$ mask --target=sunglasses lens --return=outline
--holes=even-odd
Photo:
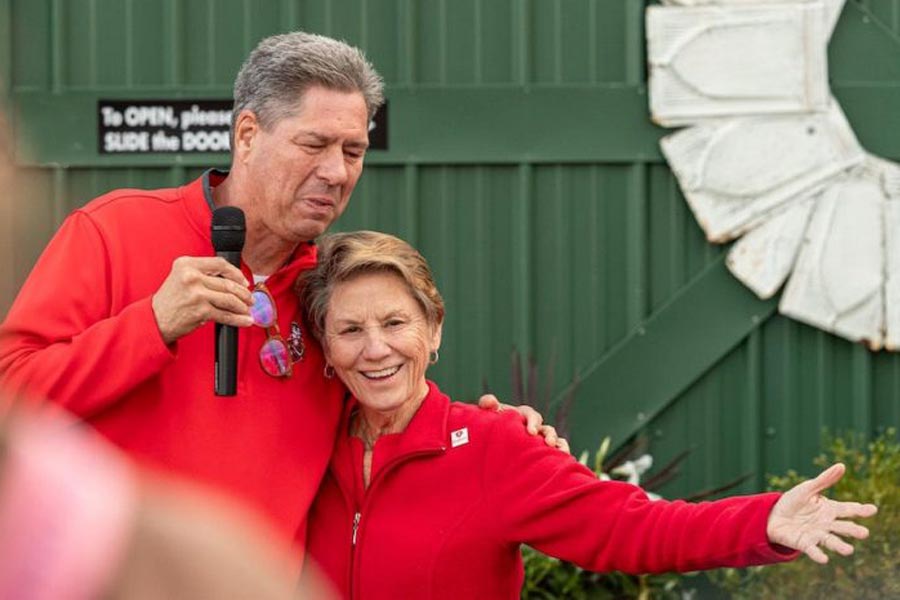
[[[283,376],[289,372],[291,363],[288,350],[284,341],[280,339],[270,338],[261,347],[259,355],[261,364],[265,372],[270,375],[276,377]]]
[[[274,324],[275,316],[275,309],[270,296],[263,291],[257,290],[252,293],[254,302],[250,309],[251,316],[255,324],[261,327],[270,327]]]

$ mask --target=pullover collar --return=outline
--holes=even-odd
[[[421,406],[403,432],[383,435],[376,440],[373,450],[370,490],[375,487],[377,481],[396,464],[421,454],[437,454],[445,451],[449,440],[447,429],[450,406],[450,399],[440,391],[435,383],[428,381],[428,393]],[[345,407],[341,430],[331,464],[332,471],[342,488],[348,491],[361,489],[361,465],[363,446],[361,440],[350,435],[350,422],[359,402],[353,397]]]

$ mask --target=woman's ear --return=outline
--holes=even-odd
[[[329,346],[323,337],[323,339],[320,344],[323,352],[323,356],[327,364],[332,364],[332,359]]]
[[[442,334],[442,320],[432,327],[431,347],[430,349],[435,352],[439,350],[441,344]]]

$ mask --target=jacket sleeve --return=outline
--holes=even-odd
[[[695,570],[729,566],[737,567],[786,561],[795,558],[799,553],[769,543],[766,533],[767,516],[780,495],[774,493],[733,497],[717,501],[697,503],[680,501],[650,500],[641,488],[622,482],[602,481],[571,457],[526,434],[520,423],[513,419],[498,419],[491,439],[492,447],[486,462],[484,486],[499,528],[498,534],[508,543],[523,542],[549,555],[573,562],[588,570],[639,573]]]
[[[105,408],[161,369],[173,359],[173,350],[164,344],[153,314],[150,297],[139,299],[112,314],[112,272],[110,259],[102,236],[89,216],[77,210],[67,219],[48,245],[27,279],[0,329],[0,379],[5,391],[50,400],[83,417]]]

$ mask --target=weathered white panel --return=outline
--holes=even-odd
[[[677,6],[703,6],[716,5],[721,6],[774,4],[795,3],[823,3],[825,8],[826,27],[829,37],[840,15],[846,0],[662,0],[662,5]]]
[[[779,307],[783,314],[829,331],[854,341],[864,341],[873,349],[880,349],[883,343],[884,317],[885,250],[884,221],[885,197],[881,165],[875,161],[867,161],[865,165],[832,182],[817,201],[794,271],[787,285]]]
[[[794,264],[817,196],[813,196],[795,203],[752,230],[738,241],[729,252],[726,263],[731,273],[762,299],[767,299],[773,296],[784,283]]]
[[[829,40],[833,32],[838,21],[846,1],[847,0],[824,0],[826,21],[826,30]]]
[[[766,117],[719,120],[682,130],[662,139],[661,147],[698,222],[711,242],[723,242],[736,237],[754,226],[784,204],[799,199],[817,185],[848,168],[862,162],[864,154],[837,104],[833,102],[828,112],[788,117]]]
[[[824,7],[821,2],[804,3],[722,6],[687,8],[651,6],[646,11],[651,113],[655,121],[666,126],[688,124],[713,117],[804,112],[826,109],[829,99],[826,50],[828,37]]]
[[[884,188],[886,196],[885,211],[885,243],[886,265],[885,300],[886,306],[885,314],[886,326],[885,347],[890,350],[900,350],[900,165],[881,160]]]
[[[895,351],[900,350],[900,198],[886,204],[885,216],[886,224],[886,259],[887,267],[885,288],[886,315],[885,313],[886,326],[885,347],[889,350]]]

